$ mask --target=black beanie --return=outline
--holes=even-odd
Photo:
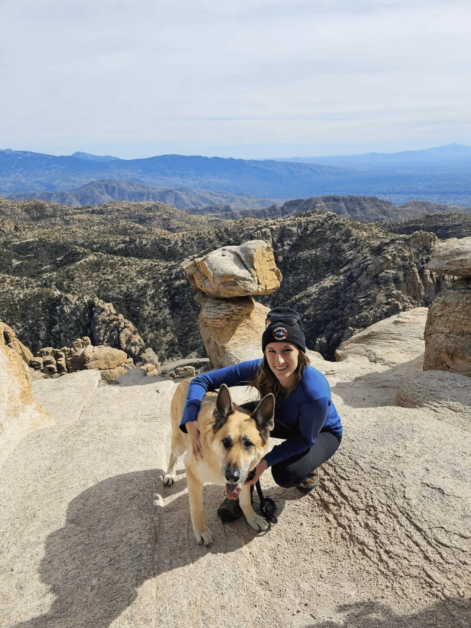
[[[300,326],[300,317],[298,313],[290,308],[279,307],[270,311],[267,315],[267,323],[270,323],[262,335],[262,349],[265,353],[266,346],[271,343],[276,341],[283,342],[288,342],[293,344],[306,353],[305,338]]]

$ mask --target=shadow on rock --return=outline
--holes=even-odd
[[[402,363],[383,371],[369,373],[356,378],[352,381],[339,382],[332,388],[332,392],[342,398],[345,403],[354,408],[366,408],[390,406],[396,405],[395,400],[397,392],[404,378],[412,377],[418,373],[422,373],[422,356],[406,363]]]
[[[251,541],[256,534],[243,519],[225,526],[217,519],[216,508],[223,496],[221,486],[206,486],[204,490],[205,510],[209,527],[213,530],[215,541],[209,548],[196,545],[189,515],[189,505],[185,481],[180,480],[170,489],[165,489],[165,497],[169,499],[164,508],[160,494],[163,473],[160,469],[120,475],[104,481],[78,495],[69,505],[65,525],[47,538],[39,571],[40,581],[48,586],[55,599],[47,614],[16,624],[15,628],[82,628],[89,625],[95,628],[106,628],[136,600],[139,587],[147,580],[168,571],[194,562],[208,553],[227,553],[237,550]]]
[[[306,628],[424,628],[468,628],[471,624],[471,600],[465,598],[457,599],[452,597],[445,600],[441,600],[419,612],[406,615],[398,615],[385,605],[377,602],[365,602],[338,607],[338,611],[346,614],[343,624],[331,621],[322,621],[318,623],[309,624]]]

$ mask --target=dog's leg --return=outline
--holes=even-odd
[[[192,471],[190,467],[186,468],[189,493],[190,509],[193,528],[196,539],[199,544],[208,545],[213,542],[212,534],[206,526],[204,514],[203,499],[203,484],[197,475]]]
[[[251,503],[251,498],[250,485],[243,485],[239,498],[239,502],[242,510],[249,525],[256,531],[268,530],[269,524],[266,519],[256,514]]]
[[[164,481],[163,482],[165,486],[171,486],[175,482],[176,474],[175,469],[178,458],[173,452],[171,452],[169,461],[167,471],[164,477]]]

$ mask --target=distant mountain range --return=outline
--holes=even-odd
[[[371,153],[360,155],[344,155],[328,156],[298,157],[279,160],[285,162],[312,163],[357,170],[382,171],[393,172],[406,171],[411,169],[428,171],[436,167],[441,170],[458,169],[463,168],[469,170],[471,166],[471,147],[454,143],[449,145],[416,151],[405,151],[394,153]]]
[[[116,201],[129,201],[133,202],[156,201],[181,209],[187,209],[210,205],[224,206],[229,205],[237,209],[265,207],[274,203],[277,199],[265,199],[253,196],[241,195],[197,189],[179,188],[159,188],[128,181],[102,180],[89,183],[75,190],[26,193],[13,193],[6,197],[12,200],[24,200],[39,199],[53,203],[75,207],[99,205]]]
[[[471,206],[471,147],[454,144],[431,149],[390,154],[373,153],[366,155],[318,157],[293,159],[287,161],[210,158],[198,156],[162,155],[145,159],[125,160],[110,156],[97,156],[86,153],[75,153],[71,156],[55,156],[25,151],[0,150],[0,195],[74,191],[95,181],[116,181],[157,188],[161,191],[134,190],[137,194],[158,193],[171,190],[192,189],[237,195],[253,196],[263,199],[309,198],[314,196],[335,195],[375,196],[400,204],[413,199],[465,206]],[[183,207],[182,202],[195,204],[193,200],[179,199],[178,194],[173,198],[160,196],[159,200]],[[209,204],[241,204],[225,199],[211,199]],[[72,203],[76,201],[69,197],[59,197],[60,203]]]
[[[74,156],[54,156],[22,151],[0,150],[0,194],[27,193],[74,189],[95,180],[112,180],[129,181],[152,186],[176,188],[182,187],[267,197],[309,196],[336,180],[342,181],[355,176],[348,171],[327,166],[281,162],[168,155],[132,160],[110,159],[97,161],[93,159]]]

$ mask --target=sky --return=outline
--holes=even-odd
[[[471,36],[471,2],[465,0],[239,0],[229,3],[212,0],[0,0],[0,147],[62,155],[80,151],[129,159],[170,153],[255,159],[416,150],[456,142],[471,145]]]

